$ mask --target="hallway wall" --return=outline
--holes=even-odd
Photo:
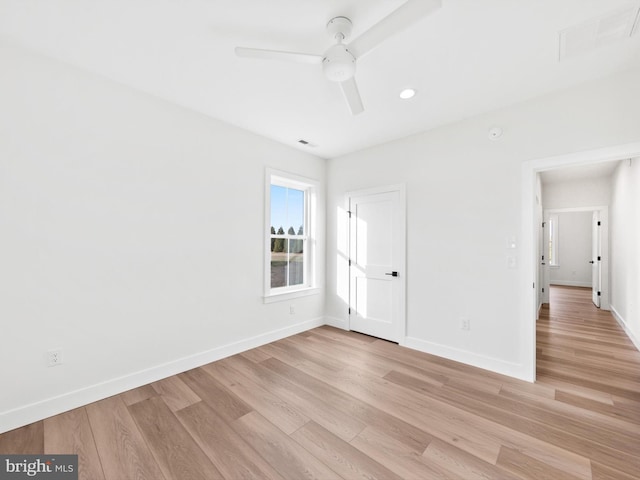
[[[611,309],[617,319],[625,328],[639,350],[640,348],[640,170],[640,158],[621,161],[611,179],[612,190],[611,213]]]

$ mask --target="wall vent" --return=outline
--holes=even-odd
[[[587,21],[559,31],[559,59],[561,60],[591,51],[604,46],[629,38],[638,28],[637,24],[640,11],[640,7],[635,6],[613,11]]]

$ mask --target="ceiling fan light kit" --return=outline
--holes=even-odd
[[[237,56],[241,57],[291,61],[299,63],[322,63],[323,73],[328,80],[339,83],[352,116],[365,111],[355,80],[357,60],[394,35],[404,30],[413,24],[441,7],[441,0],[408,0],[403,4],[348,44],[343,43],[350,35],[352,31],[352,23],[349,18],[342,16],[332,18],[327,24],[327,31],[337,43],[329,47],[323,55],[241,47],[236,47],[235,51]]]

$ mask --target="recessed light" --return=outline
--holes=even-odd
[[[416,90],[412,88],[409,88],[402,90],[399,95],[401,99],[409,99],[415,96],[417,92],[416,91]]]

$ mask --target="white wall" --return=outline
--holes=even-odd
[[[335,325],[347,326],[348,318],[344,292],[346,273],[342,252],[346,251],[338,235],[344,223],[343,210],[345,192],[387,184],[406,183],[408,212],[407,270],[407,332],[406,345],[475,365],[527,379],[534,378],[534,329],[522,309],[533,291],[527,290],[535,276],[524,283],[518,269],[507,269],[507,256],[514,253],[506,248],[507,238],[527,230],[521,215],[522,162],[640,140],[640,95],[636,95],[640,74],[636,72],[593,83],[339,158],[330,161],[328,171],[327,244],[327,314]],[[502,126],[505,133],[498,142],[488,140],[488,128],[494,125]],[[471,331],[460,331],[459,320],[463,315],[471,318]],[[529,253],[516,249],[517,259],[529,261]]]
[[[558,253],[559,265],[550,267],[549,272],[551,284],[584,287],[592,287],[592,268],[589,262],[592,258],[592,212],[558,212]]]
[[[612,177],[612,197],[610,214],[611,222],[611,310],[624,327],[638,349],[640,349],[640,313],[639,309],[640,295],[640,158],[620,162]]]
[[[581,208],[609,205],[611,197],[611,186],[610,177],[582,179],[543,184],[543,205],[546,210],[554,209]]]
[[[282,336],[323,323],[324,293],[295,300],[295,315],[289,315],[289,302],[263,305],[264,174],[267,166],[319,180],[318,285],[324,288],[325,161],[92,75],[14,47],[0,44],[0,289],[0,432]],[[52,368],[45,367],[45,351],[60,347],[64,349],[64,365]]]

